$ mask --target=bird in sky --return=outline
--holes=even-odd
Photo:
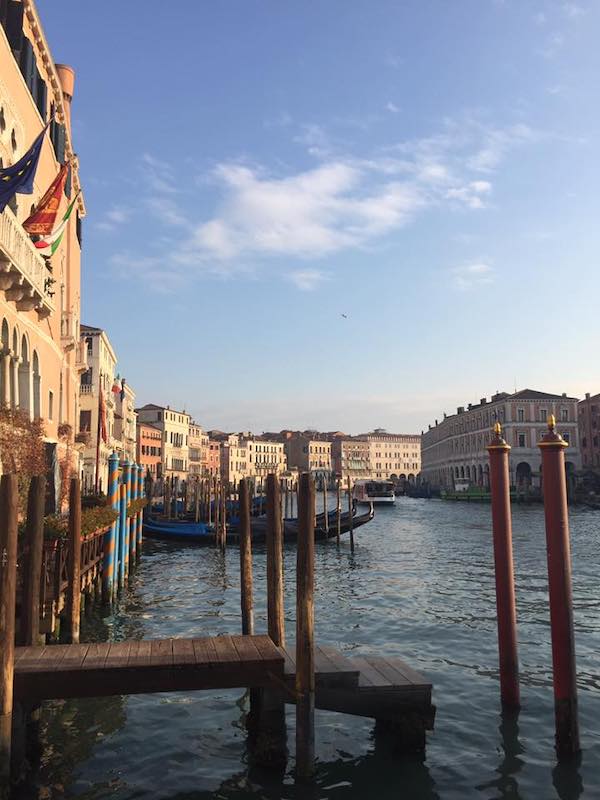
[[[346,314],[342,313],[341,312],[341,317],[344,317],[342,318],[346,319],[348,318]]]

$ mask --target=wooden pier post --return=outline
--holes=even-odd
[[[253,594],[252,557],[251,534],[250,503],[247,480],[243,478],[240,482],[239,502],[240,536],[239,540],[240,548],[240,571],[241,593],[242,632],[245,636],[254,634]]]
[[[29,488],[28,499],[27,518],[25,530],[25,548],[23,568],[23,579],[20,626],[19,644],[25,646],[31,646],[40,644],[40,588],[43,553],[44,520],[46,479],[44,475],[32,477]]]
[[[109,604],[113,602],[115,590],[115,570],[118,557],[117,545],[119,537],[118,518],[112,524],[109,530],[104,537],[103,552],[102,594],[104,603]],[[108,460],[108,500],[112,509],[118,511],[118,493],[119,461],[117,453],[113,451]]]
[[[226,507],[227,487],[225,483],[222,483],[221,490],[221,515],[220,519],[221,529],[220,545],[222,550],[225,551],[226,547],[226,538],[227,534],[226,525]]]
[[[500,423],[494,425],[494,436],[488,447],[490,470],[491,506],[492,514],[498,636],[501,700],[503,706],[509,708],[520,708],[520,698],[515,595],[512,541],[509,466],[509,455],[510,447],[503,438]]]
[[[314,482],[309,473],[303,473],[300,477],[299,490],[297,559],[296,644],[296,778],[302,781],[310,778],[314,771],[314,704],[315,700],[314,647],[314,531],[315,491]]]
[[[200,519],[200,485],[199,478],[197,478],[195,483],[194,490],[194,519],[197,524]]]
[[[341,528],[341,500],[340,481],[339,477],[336,482],[336,497],[337,501],[336,508],[336,524],[337,528],[336,533],[336,542],[339,547],[340,542]]]
[[[323,483],[323,500],[324,522],[324,527],[327,539],[328,538],[329,528],[328,500],[327,485],[327,480],[328,479],[324,478]]]
[[[350,540],[351,552],[354,552],[353,515],[353,510],[354,512],[352,497],[351,482],[350,475],[347,478],[348,503],[349,519],[349,526]]]
[[[284,597],[283,568],[283,532],[281,518],[279,511],[281,498],[280,489],[275,475],[269,474],[267,478],[267,522],[266,535],[267,557],[267,597],[268,619],[268,632],[270,637],[276,645],[281,647],[285,646]]]
[[[80,632],[81,588],[81,498],[79,477],[73,477],[70,482],[67,568],[68,580],[66,603],[66,637],[70,643],[78,644]]]
[[[7,800],[9,793],[12,731],[15,622],[18,518],[18,491],[16,475],[4,474],[0,480],[0,663],[0,800]]]
[[[130,503],[131,489],[131,464],[128,459],[123,462],[122,480],[125,491],[125,505],[123,531],[122,551],[123,565],[123,585],[127,582],[129,575],[129,552],[130,530],[130,521],[127,515],[127,509]]]
[[[564,451],[568,444],[555,430],[555,418],[551,415],[548,420],[548,431],[539,444],[541,450],[544,505],[547,551],[555,708],[556,748],[558,756],[570,756],[580,751],[578,719],[578,711],[571,576],[571,567],[566,477]]]

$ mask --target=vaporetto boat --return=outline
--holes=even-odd
[[[366,504],[387,504],[395,502],[394,483],[390,481],[359,480],[354,484],[353,493],[353,498],[357,503]]]

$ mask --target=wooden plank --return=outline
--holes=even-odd
[[[208,638],[195,638],[192,640],[196,663],[199,666],[211,663],[210,662],[208,643]]]
[[[96,669],[103,668],[105,662],[109,651],[110,643],[93,643],[89,645],[82,667],[84,670],[91,669]]]
[[[132,650],[131,648],[128,663],[128,667],[136,667],[134,668],[142,669],[151,664],[151,640],[138,640],[132,644]]]
[[[253,641],[259,652],[263,661],[275,662],[281,660],[282,654],[272,641],[268,635],[257,635],[253,637]]]
[[[234,636],[232,640],[241,661],[248,662],[260,662],[262,659],[261,655],[253,641],[253,638],[249,636]]]
[[[410,681],[401,673],[387,663],[384,658],[370,655],[366,657],[371,666],[379,672],[387,681],[390,686],[395,686],[399,687],[412,685]]]
[[[372,687],[380,687],[389,686],[389,680],[371,664],[367,657],[353,658],[352,660],[359,662],[360,675],[359,680],[359,687],[361,684],[361,678]]]
[[[240,663],[240,658],[230,636],[218,636],[214,638],[215,647],[220,662],[235,662]]]
[[[387,663],[397,671],[404,676],[404,678],[415,686],[426,687],[431,687],[431,684],[423,675],[419,673],[399,658],[385,656],[384,658]]]
[[[296,668],[295,661],[295,643],[293,643],[287,647],[281,648],[285,659],[284,664],[284,673],[287,675],[295,675]]]
[[[42,672],[49,672],[54,671],[59,667],[61,662],[66,655],[70,645],[55,645],[48,647],[41,661],[39,671]]]
[[[33,662],[40,660],[43,656],[43,654],[47,648],[47,646],[29,646],[25,647],[19,647],[15,648],[14,665],[22,661],[25,662],[29,665]]]
[[[194,646],[192,640],[186,639],[172,639],[173,649],[173,662],[175,666],[187,664],[195,664]]]
[[[338,650],[333,647],[327,645],[323,645],[318,648],[337,669],[342,673],[353,673],[358,681],[358,669],[353,665],[351,660],[345,656]]]
[[[61,663],[61,669],[75,669],[81,667],[87,654],[89,647],[89,643],[85,643],[83,644],[76,644],[70,645],[66,654]]]
[[[162,665],[167,666],[171,666],[173,662],[173,648],[171,639],[151,640],[151,660],[152,666],[157,666]]]
[[[109,650],[104,665],[104,669],[108,669],[116,667],[122,667],[127,666],[131,641],[122,641],[110,643]]]

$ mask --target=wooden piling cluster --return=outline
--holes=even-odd
[[[564,450],[568,445],[556,431],[555,416],[548,417],[548,431],[539,444],[542,457],[542,474],[548,569],[555,711],[555,744],[558,757],[571,757],[580,750],[578,720],[576,674],[567,493]],[[510,448],[501,436],[501,426],[496,422],[493,438],[489,446],[492,511],[498,628],[501,698],[503,706],[518,708],[520,703],[518,665],[516,613],[508,467],[508,452]]]

